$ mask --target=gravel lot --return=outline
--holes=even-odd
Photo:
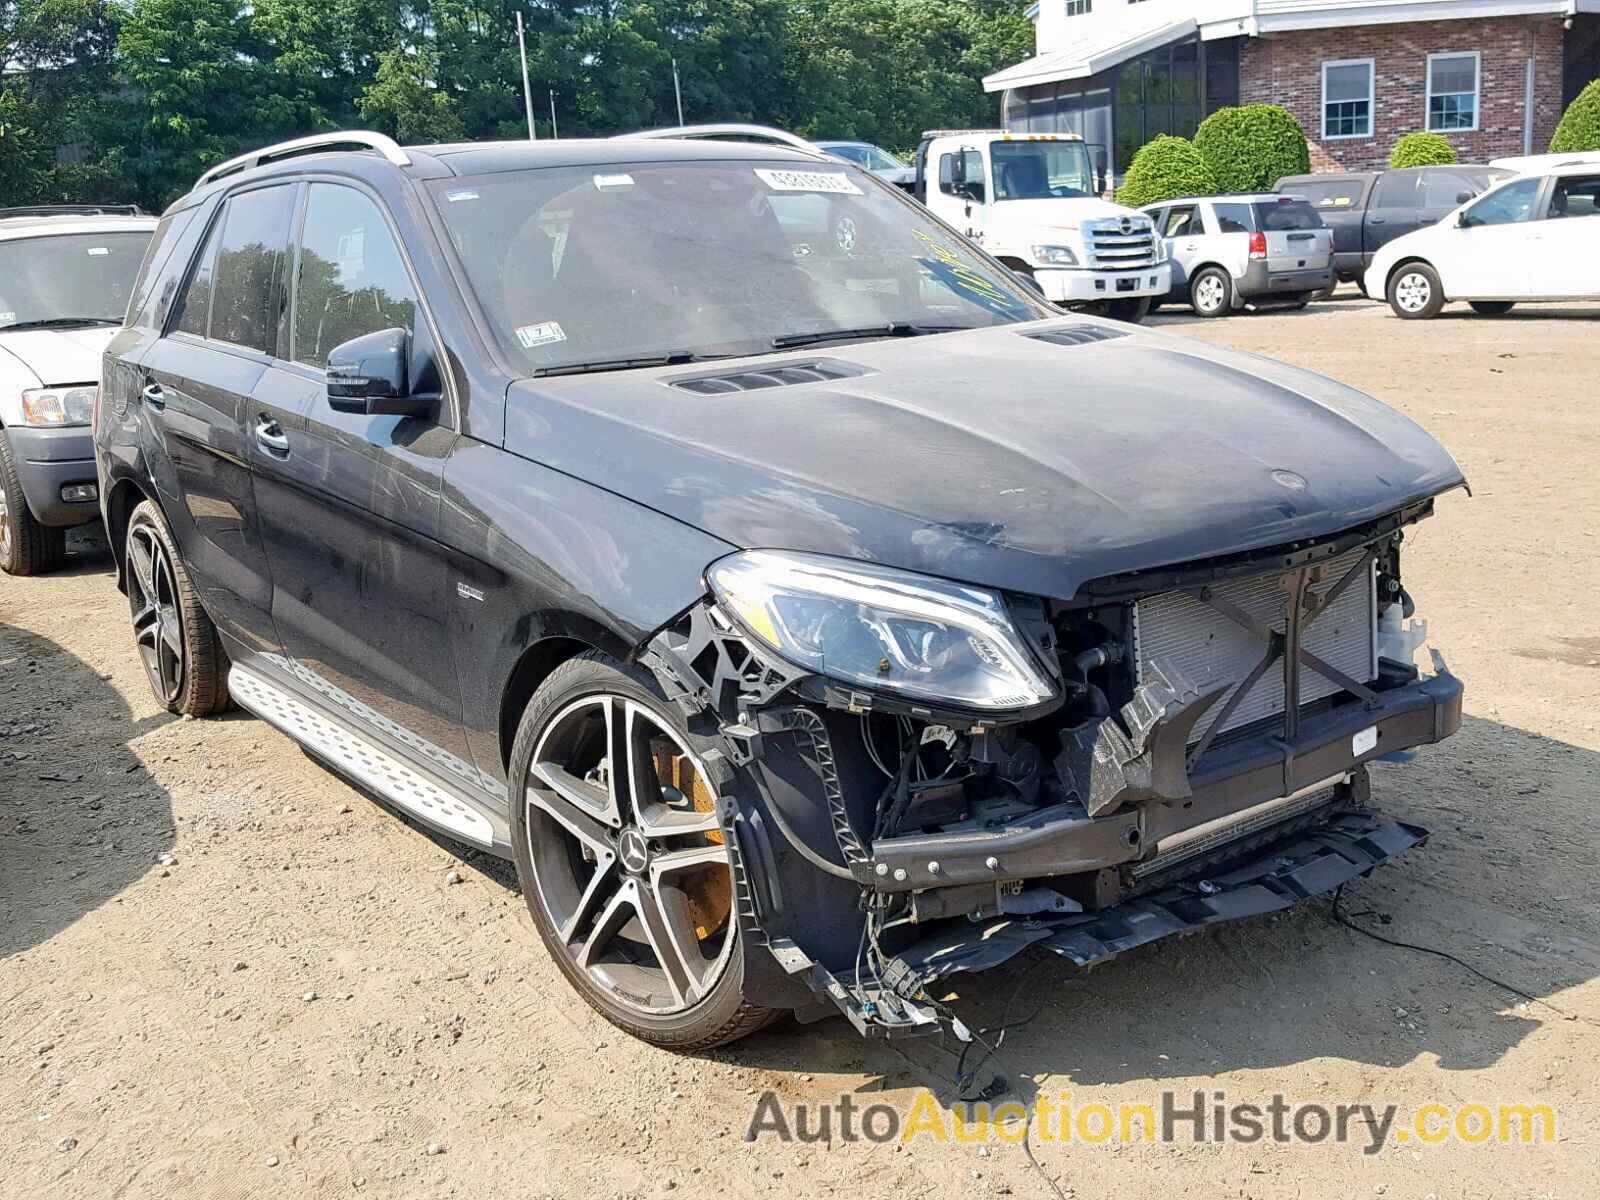
[[[64,575],[0,582],[0,1137],[12,1149],[0,1182],[4,1197],[724,1195],[1048,1196],[1019,1147],[746,1144],[741,1137],[760,1090],[817,1102],[846,1091],[907,1104],[922,1085],[951,1102],[954,1058],[934,1042],[864,1045],[841,1023],[778,1027],[715,1055],[679,1058],[626,1039],[569,993],[539,947],[507,869],[419,832],[331,777],[256,720],[178,721],[155,709],[139,669],[103,541],[83,536]],[[1411,537],[1407,578],[1437,645],[1469,687],[1463,732],[1408,766],[1379,766],[1374,788],[1388,812],[1433,829],[1434,840],[1348,892],[1348,910],[1387,936],[1445,948],[1561,1009],[1527,1003],[1443,960],[1378,944],[1332,922],[1327,904],[1138,951],[1089,974],[1033,958],[960,985],[959,1007],[975,1025],[994,1024],[1028,972],[1013,1018],[1044,1007],[1004,1043],[1021,1094],[1070,1089],[1076,1102],[1155,1101],[1160,1090],[1226,1089],[1231,1100],[1400,1103],[1546,1101],[1560,1112],[1559,1141],[1543,1147],[1390,1148],[1373,1157],[1339,1146],[1038,1146],[1039,1162],[1067,1194],[1178,1197],[1594,1197],[1600,1152],[1600,918],[1594,901],[1600,868],[1600,306],[1404,324],[1351,292],[1299,314],[1251,315],[1210,323],[1162,314],[1154,323],[1173,332],[1280,357],[1337,376],[1400,407],[1450,445],[1473,483]]]

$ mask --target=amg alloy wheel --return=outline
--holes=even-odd
[[[136,647],[155,698],[169,712],[206,717],[227,707],[226,677],[227,661],[210,618],[201,606],[159,508],[145,500],[131,514],[124,545],[127,588]]]
[[[691,736],[646,678],[598,655],[585,655],[560,667],[540,689],[520,726],[510,775],[519,785],[513,819],[513,843],[524,894],[541,936],[568,980],[608,1019],[645,1040],[678,1048],[705,1048],[739,1038],[768,1022],[771,1013],[745,1003],[729,851],[714,808],[714,793]]]

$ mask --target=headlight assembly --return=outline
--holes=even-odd
[[[23,424],[30,426],[52,427],[90,424],[95,406],[96,387],[52,388],[26,390],[21,393]]]
[[[867,563],[799,553],[749,551],[717,561],[707,570],[707,578],[721,605],[752,634],[786,660],[830,678],[931,703],[988,711],[1020,710],[1051,700],[1056,692],[1013,625],[1002,597],[984,590]]]
[[[1050,265],[1074,267],[1079,266],[1079,260],[1073,249],[1067,246],[1051,245],[1039,245],[1031,247],[1034,259],[1038,262]]]

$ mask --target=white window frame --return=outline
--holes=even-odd
[[[1375,91],[1376,79],[1375,58],[1365,58],[1338,60],[1324,60],[1321,65],[1321,96],[1320,125],[1322,140],[1371,140],[1376,128],[1376,114]],[[1328,129],[1328,114],[1327,75],[1330,68],[1347,67],[1364,66],[1368,69],[1369,87],[1367,96],[1368,110],[1368,132],[1359,134],[1329,134]]]
[[[1470,133],[1479,131],[1481,123],[1482,70],[1481,51],[1449,51],[1432,53],[1427,56],[1425,80],[1424,118],[1423,127],[1426,131],[1445,135]],[[1468,58],[1474,59],[1473,122],[1470,127],[1436,129],[1431,125],[1432,115],[1431,101],[1434,95],[1432,70],[1435,59]]]

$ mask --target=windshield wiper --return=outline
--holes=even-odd
[[[926,334],[974,329],[980,327],[967,325],[920,325],[902,322],[897,322],[884,325],[778,336],[770,340],[773,349],[787,349],[817,344],[830,341],[861,340],[872,338],[893,338],[921,336]]]
[[[532,373],[534,377],[544,377],[636,369],[676,365],[715,360],[730,357],[722,354],[702,354],[680,350],[656,355],[553,366],[537,368]]]
[[[90,326],[121,325],[121,318],[92,317],[57,317],[17,322],[0,327],[6,330],[15,330]]]

